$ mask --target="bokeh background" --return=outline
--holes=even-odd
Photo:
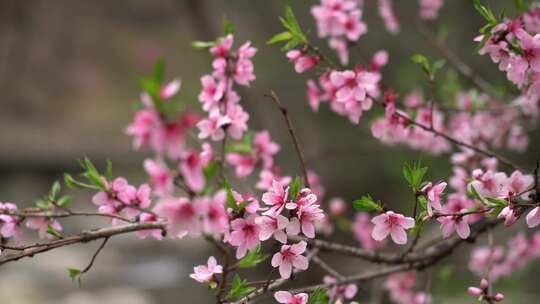
[[[225,16],[236,25],[238,42],[250,39],[259,50],[255,58],[257,79],[249,90],[241,89],[242,103],[251,114],[250,127],[254,129],[268,128],[283,148],[277,159],[288,174],[296,174],[296,156],[279,113],[263,94],[272,88],[282,97],[296,125],[310,167],[320,174],[329,197],[338,196],[351,200],[368,193],[399,210],[409,210],[412,200],[401,174],[401,166],[406,161],[421,160],[430,166],[429,179],[447,178],[451,170],[447,156],[435,157],[401,147],[387,148],[371,137],[367,118],[357,126],[323,108],[318,114],[311,113],[305,98],[305,76],[297,76],[277,46],[266,46],[265,41],[281,29],[278,19],[285,1],[226,0],[127,0],[105,1],[57,0],[0,0],[0,201],[12,201],[27,207],[47,191],[54,180],[61,179],[62,173],[78,171],[77,159],[86,155],[100,165],[108,158],[114,162],[115,174],[127,176],[134,184],[146,180],[140,161],[151,154],[146,151],[132,152],[130,139],[122,132],[131,119],[139,91],[138,78],[148,72],[157,58],[166,58],[168,77],[182,77],[183,85],[180,95],[186,104],[198,109],[199,77],[210,70],[209,54],[189,47],[192,40],[210,40],[222,34],[222,21]],[[68,279],[66,267],[84,267],[98,243],[72,246],[0,267],[0,303],[58,303],[62,304],[111,303],[149,304],[154,303],[211,303],[213,299],[207,289],[188,278],[193,266],[204,262],[213,249],[197,238],[178,241],[138,241],[132,236],[113,238],[79,288]],[[385,81],[402,93],[425,85],[424,75],[408,58],[417,51],[435,57],[440,56],[421,38],[414,25],[418,11],[417,1],[395,1],[402,28],[400,36],[389,35],[377,14],[375,1],[366,1],[364,16],[370,31],[359,41],[369,53],[382,49],[390,50],[390,65],[384,69]],[[505,87],[504,77],[488,59],[475,54],[472,40],[482,23],[468,0],[450,0],[445,3],[438,21],[429,25],[431,30],[445,36],[450,48],[496,86]],[[429,289],[435,296],[435,303],[470,303],[474,301],[466,295],[465,288],[479,281],[465,270],[471,246],[463,246],[453,257],[438,265],[431,273],[420,273],[419,289],[423,290],[427,275],[432,277]],[[536,288],[540,264],[534,263],[496,286],[507,295],[508,303],[538,303],[540,291]],[[326,51],[326,42],[317,40],[315,25],[308,8],[319,1],[290,1],[304,29],[309,29],[311,38]],[[532,169],[536,157],[540,155],[539,132],[532,130],[528,153],[509,156],[524,167]],[[345,274],[368,268],[365,264],[346,258],[333,259],[328,261]],[[78,219],[65,221],[67,231],[75,232],[107,224],[96,220]],[[382,281],[359,286],[361,303],[386,303],[384,294],[371,299],[366,295]],[[77,193],[76,208],[91,210],[90,193]],[[512,15],[512,1],[487,1],[498,10],[504,8]],[[506,238],[524,226],[520,224],[499,234],[496,243],[504,243]],[[355,243],[349,234],[339,234],[336,238],[344,242]],[[458,79],[465,90],[471,87],[465,79]]]

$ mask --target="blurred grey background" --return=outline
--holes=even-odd
[[[259,50],[254,60],[257,79],[249,90],[241,89],[242,103],[251,114],[250,127],[254,129],[268,128],[283,148],[276,161],[291,174],[296,174],[296,156],[279,113],[262,95],[270,89],[276,90],[290,110],[311,168],[320,174],[327,191],[327,197],[338,196],[351,200],[367,193],[402,211],[411,207],[410,194],[401,176],[401,165],[406,161],[421,159],[431,167],[429,179],[447,178],[451,169],[447,156],[436,157],[399,147],[391,148],[382,145],[371,137],[367,117],[357,127],[332,113],[324,105],[318,114],[311,113],[305,97],[305,76],[297,76],[277,46],[266,46],[265,41],[281,29],[278,19],[285,1],[226,0],[166,0],[154,1],[132,0],[103,1],[59,0],[0,0],[0,201],[12,201],[26,207],[46,192],[54,180],[61,179],[62,173],[78,170],[76,160],[86,155],[101,165],[108,158],[113,161],[116,175],[125,175],[134,183],[144,182],[145,177],[140,161],[150,155],[147,151],[133,152],[129,138],[122,133],[130,121],[139,92],[138,77],[149,72],[155,60],[161,56],[167,60],[167,77],[182,77],[183,85],[180,95],[186,103],[198,109],[199,77],[210,71],[210,56],[205,52],[192,49],[189,43],[194,40],[210,40],[222,34],[222,21],[225,16],[237,26],[236,43],[251,40]],[[195,239],[138,242],[132,235],[113,239],[99,257],[97,263],[85,277],[81,289],[70,282],[65,267],[85,267],[98,243],[72,246],[0,267],[0,303],[105,303],[212,303],[212,294],[188,277],[193,265],[204,263],[208,254],[216,254],[207,244]],[[369,53],[386,48],[390,53],[390,63],[383,71],[385,81],[403,93],[425,85],[424,75],[408,58],[417,51],[439,58],[414,28],[418,8],[417,1],[395,1],[402,28],[401,36],[393,36],[385,31],[377,13],[375,1],[367,1],[364,17],[370,30],[359,42]],[[445,3],[439,21],[429,26],[433,31],[446,35],[449,47],[495,85],[505,86],[504,76],[488,58],[475,55],[472,41],[482,23],[468,0],[452,0]],[[433,270],[431,287],[436,303],[469,303],[474,301],[465,294],[465,287],[478,283],[466,270],[470,246],[465,246],[450,260],[446,260]],[[496,285],[509,297],[507,303],[537,303],[539,291],[535,287],[539,264],[532,264],[530,268],[516,273],[513,278]],[[317,40],[315,25],[308,8],[319,1],[290,1],[303,27],[308,30],[312,39],[326,51],[326,41]],[[540,151],[538,131],[532,131],[530,147],[526,155],[508,155],[525,168],[531,168]],[[357,261],[341,258],[330,262],[345,273],[367,268]],[[104,224],[93,220],[66,221],[66,230],[74,232]],[[90,193],[77,193],[76,208],[91,210]],[[369,301],[368,291],[381,282],[360,286],[359,297],[362,303]],[[512,14],[512,1],[487,1],[498,10],[504,8]],[[520,229],[519,225],[496,240],[503,244],[505,237]],[[454,265],[451,276],[443,280],[441,273],[448,272],[448,265]],[[354,243],[349,234],[336,236],[344,242]],[[464,88],[471,88],[465,79],[459,79]],[[420,290],[426,275],[421,273]],[[352,62],[359,58],[352,51]]]

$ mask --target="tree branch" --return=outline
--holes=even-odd
[[[287,125],[288,131],[293,141],[296,152],[300,163],[305,185],[306,187],[310,188],[307,171],[305,158],[302,151],[300,147],[299,141],[294,128],[291,121],[290,117],[289,117],[287,108],[282,104],[279,98],[276,93],[272,90],[270,90],[269,94],[265,94],[264,96],[269,97],[273,100],[273,102],[277,105],[283,116]]]

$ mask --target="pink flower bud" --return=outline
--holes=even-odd
[[[480,283],[480,288],[483,289],[487,289],[489,285],[488,281],[484,278],[483,278]]]
[[[504,295],[501,293],[497,293],[496,295],[495,293],[494,300],[497,302],[503,301],[504,299]]]
[[[477,297],[483,294],[483,293],[482,289],[481,289],[477,287],[469,287],[468,289],[468,293],[472,296]]]

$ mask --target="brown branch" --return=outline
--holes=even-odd
[[[81,275],[88,272],[91,268],[100,252],[102,251],[106,244],[109,239],[109,237],[105,237],[102,242],[101,244],[94,253],[88,265],[81,271]]]
[[[429,29],[419,20],[416,27],[418,31],[424,39],[442,55],[459,73],[469,80],[477,87],[488,94],[493,98],[500,97],[500,94],[485,80],[477,74],[475,72],[472,68],[465,63],[454,53],[451,50],[445,43],[435,38]]]
[[[7,249],[17,250],[21,252],[2,255],[0,258],[0,265],[1,265],[27,257],[32,257],[38,254],[46,252],[51,250],[57,248],[78,243],[84,243],[96,240],[98,239],[109,238],[113,236],[142,230],[157,229],[165,230],[165,223],[159,222],[144,222],[146,223],[129,224],[129,225],[101,228],[96,230],[86,231],[80,234],[66,237],[48,242],[18,247],[13,246]]]
[[[63,212],[57,212],[43,211],[42,209],[34,208],[26,208],[28,209],[12,210],[0,210],[0,214],[22,217],[35,217],[58,218],[64,218],[72,216],[88,216],[105,217],[117,219],[129,223],[135,223],[135,221],[126,218],[121,216],[110,214],[101,213],[93,212],[84,212],[72,211],[68,209],[62,208]]]
[[[345,277],[339,273],[339,272],[329,265],[324,261],[317,255],[314,255],[312,259],[313,262],[318,265],[329,274],[335,278],[338,279],[344,279]]]
[[[266,97],[270,97],[277,106],[282,114],[287,125],[288,131],[292,139],[300,163],[305,185],[306,187],[310,188],[307,171],[305,158],[303,153],[300,147],[299,141],[294,128],[291,120],[289,116],[287,108],[283,105],[276,93],[272,90],[270,90],[269,94],[265,94]]]
[[[515,170],[519,170],[523,171],[519,166],[503,156],[489,150],[480,148],[457,139],[453,137],[428,126],[426,126],[411,119],[405,115],[395,111],[395,115],[406,120],[410,124],[418,127],[435,135],[443,138],[447,140],[455,145],[467,148],[472,150],[483,155],[490,157],[495,158],[501,163]]]

